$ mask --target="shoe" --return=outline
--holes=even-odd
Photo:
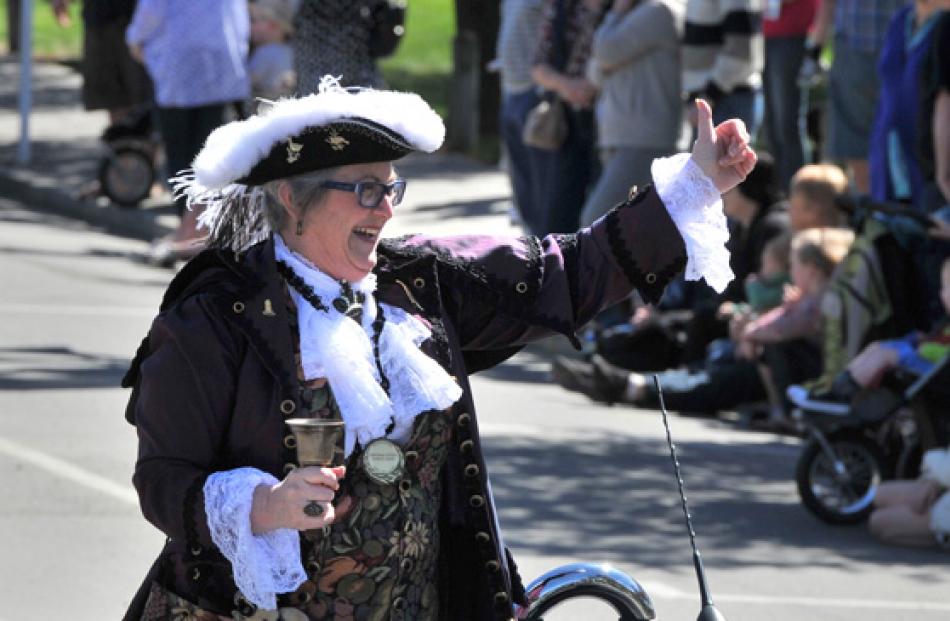
[[[593,369],[592,364],[564,356],[558,355],[552,364],[550,375],[551,380],[567,390],[578,392],[585,392],[585,388],[592,386]]]
[[[844,400],[838,395],[834,394],[830,391],[818,392],[811,392],[801,385],[793,385],[788,387],[786,394],[789,400],[796,406],[806,411],[843,416],[849,415],[851,409],[849,400]]]
[[[595,400],[604,402],[611,405],[622,401],[628,385],[629,372],[611,364],[597,353],[592,358],[594,392],[597,396],[590,396]]]

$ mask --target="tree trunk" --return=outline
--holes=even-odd
[[[20,0],[7,0],[7,11],[8,37],[8,48],[11,53],[16,53],[19,49],[20,25]]]
[[[496,0],[455,0],[457,30],[456,45],[472,36],[478,53],[477,66],[470,69],[477,71],[478,77],[478,131],[481,136],[498,134],[498,113],[500,102],[499,74],[488,72],[486,66],[495,56],[497,36],[500,23],[500,2]],[[456,58],[455,65],[456,75],[466,67],[459,67],[459,61],[464,59]],[[475,102],[469,101],[463,105],[471,106]],[[472,34],[462,37],[466,31]]]

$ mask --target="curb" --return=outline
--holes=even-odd
[[[0,171],[0,196],[20,202],[30,209],[42,212],[47,212],[84,222],[102,229],[111,234],[134,239],[149,241],[173,230],[159,222],[161,215],[142,208],[123,208],[112,205],[100,205],[95,202],[78,200],[57,185],[56,180],[37,174],[34,170],[22,168],[8,168]]]

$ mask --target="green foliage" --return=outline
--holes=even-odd
[[[443,116],[447,114],[448,90],[452,67],[452,40],[455,30],[454,0],[408,0],[406,34],[395,55],[382,61],[381,69],[389,87],[398,90],[418,93]]]
[[[76,59],[81,56],[82,34],[80,13],[81,2],[70,2],[71,25],[65,27],[60,26],[56,21],[49,2],[42,0],[33,0],[33,57],[44,59]],[[7,3],[21,0],[0,0],[0,51],[8,52],[7,35],[9,26],[7,22]]]

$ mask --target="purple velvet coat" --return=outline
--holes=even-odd
[[[425,318],[431,324],[438,361],[465,391],[454,410],[455,434],[444,469],[439,577],[440,615],[447,619],[509,619],[512,603],[525,597],[516,569],[499,532],[468,378],[469,374],[500,363],[529,341],[559,333],[576,342],[575,332],[604,307],[625,297],[634,286],[648,302],[657,302],[667,282],[686,265],[685,245],[662,203],[651,187],[576,235],[552,235],[543,239],[470,236],[439,238],[412,236],[381,243],[377,269],[379,299]],[[139,453],[133,478],[145,517],[169,537],[126,618],[137,620],[152,580],[210,611],[229,615],[237,592],[229,565],[210,538],[201,490],[209,473],[250,465],[280,478],[294,465],[294,451],[283,443],[289,432],[283,419],[298,407],[293,343],[282,303],[284,284],[276,271],[273,241],[264,241],[240,255],[210,249],[188,264],[170,285],[160,310],[123,383],[133,388],[126,416],[138,429]],[[466,465],[477,465],[476,476],[464,475]]]

